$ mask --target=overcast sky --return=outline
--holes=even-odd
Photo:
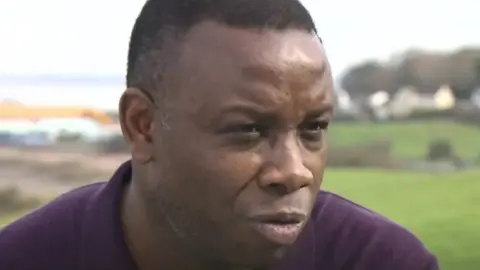
[[[129,34],[134,20],[143,4],[141,0],[0,0],[0,74],[91,74],[124,76],[126,68],[126,57]],[[328,1],[316,0],[304,0],[315,20],[320,33],[325,42],[335,75],[339,75],[349,66],[365,59],[374,58],[385,59],[393,53],[412,47],[416,47],[434,50],[449,50],[468,45],[480,45],[480,17],[478,13],[480,6],[480,0],[404,0],[400,1],[378,0],[332,0]]]

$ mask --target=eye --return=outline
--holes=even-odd
[[[242,124],[234,125],[227,127],[224,131],[230,138],[237,142],[243,143],[247,143],[254,142],[265,136],[266,132],[266,128],[260,125],[252,123],[253,124]]]
[[[240,124],[238,125],[234,125],[227,128],[226,131],[231,133],[244,134],[258,134],[261,132],[261,128],[260,125],[254,124]]]
[[[303,123],[300,127],[300,135],[301,135],[303,139],[310,141],[321,141],[323,136],[324,131],[326,130],[328,126],[328,122],[319,120],[314,120],[316,121],[310,121]]]

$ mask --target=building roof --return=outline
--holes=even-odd
[[[51,107],[29,106],[19,104],[2,102],[4,103],[0,103],[0,119],[4,120],[7,119],[18,119],[41,120],[51,118],[90,118],[98,122],[103,125],[110,125],[114,123],[113,119],[106,113],[102,111],[88,108],[62,107]]]

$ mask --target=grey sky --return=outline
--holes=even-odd
[[[129,35],[133,22],[143,3],[141,0],[1,0],[0,8],[0,74],[75,74],[124,75],[126,67],[126,52]],[[392,54],[410,47],[417,47],[436,50],[450,50],[466,45],[480,45],[480,17],[477,12],[480,8],[480,0],[408,0],[396,1],[374,0],[332,0],[328,1],[314,0],[304,0],[316,22],[320,33],[325,42],[335,76],[339,74],[352,64],[368,58],[386,58]]]

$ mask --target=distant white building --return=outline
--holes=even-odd
[[[480,109],[480,87],[478,88],[473,91],[472,90],[471,99],[472,103],[478,108]]]
[[[381,90],[369,96],[367,101],[368,105],[371,109],[374,116],[377,120],[386,120],[390,118],[390,114],[388,106],[388,104],[390,101],[390,95],[388,92]]]
[[[454,107],[456,103],[456,100],[452,90],[449,86],[443,85],[433,94],[419,94],[414,87],[405,87],[400,89],[393,97],[389,105],[390,111],[393,116],[404,117],[418,110],[423,111],[441,111],[450,109]]]
[[[415,109],[417,105],[420,101],[420,96],[416,89],[412,87],[405,87],[400,89],[394,94],[392,100],[389,105],[389,110],[391,114],[396,117],[404,117],[410,115]]]
[[[454,94],[453,91],[450,86],[446,85],[442,85],[433,96],[434,102],[435,100],[436,109],[441,110],[446,110],[450,109],[454,107],[456,103],[456,99]]]
[[[337,112],[337,113],[345,115],[353,115],[358,114],[360,109],[358,105],[351,96],[349,92],[344,89],[340,88],[335,88],[334,92],[335,100],[335,104]]]
[[[29,134],[40,134],[38,133],[46,134],[51,141],[55,141],[60,134],[68,133],[73,134],[79,134],[87,140],[96,140],[101,137],[106,136],[112,133],[112,131],[99,124],[99,123],[93,120],[85,118],[72,118],[68,119],[49,119],[34,121],[28,119],[6,120],[0,120],[0,133],[7,133],[18,136],[25,136]]]
[[[341,88],[336,88],[334,92],[336,100],[336,104],[339,110],[348,110],[352,107],[353,103],[349,93],[345,90]]]

